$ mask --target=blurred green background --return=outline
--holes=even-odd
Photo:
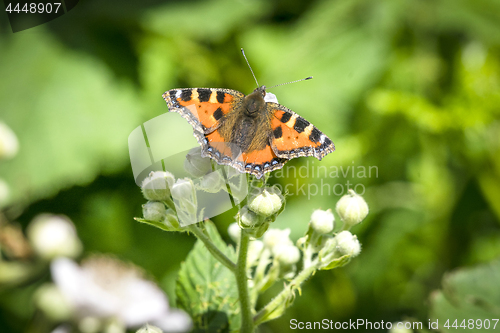
[[[110,253],[145,268],[174,301],[175,274],[195,241],[193,236],[163,232],[135,222],[132,217],[141,215],[142,196],[134,181],[128,154],[127,137],[134,128],[168,110],[161,93],[169,89],[183,87],[224,87],[250,93],[256,86],[239,50],[243,47],[260,83],[269,86],[313,75],[314,80],[271,89],[281,103],[310,121],[331,138],[338,149],[313,167],[376,167],[378,174],[370,177],[346,176],[316,178],[273,177],[270,181],[281,185],[301,183],[360,184],[371,210],[367,220],[353,229],[363,245],[363,253],[344,268],[317,273],[304,287],[292,308],[281,318],[264,325],[262,332],[287,332],[291,317],[301,321],[365,319],[372,321],[428,320],[430,292],[440,288],[443,274],[456,268],[491,262],[500,256],[500,2],[496,0],[374,1],[358,0],[312,1],[213,0],[209,1],[81,1],[72,11],[49,23],[13,34],[4,11],[0,16],[0,118],[18,135],[19,153],[11,160],[0,161],[0,176],[9,186],[10,196],[2,211],[6,219],[25,228],[33,217],[42,212],[65,214],[74,222],[87,253]],[[49,279],[48,270],[34,281],[0,290],[0,332],[26,332],[36,313],[31,300],[36,286]],[[289,197],[286,209],[273,226],[292,229],[293,241],[305,232],[312,210],[334,208],[340,194]],[[214,220],[225,238],[231,217],[230,213]],[[298,168],[312,162],[314,158],[298,158],[285,165]]]

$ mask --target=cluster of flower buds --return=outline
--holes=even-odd
[[[262,240],[251,240],[249,246],[247,261],[248,275],[254,277],[249,280],[252,284],[252,296],[255,300],[258,295],[263,292],[275,283],[278,279],[283,278],[289,280],[296,276],[297,268],[297,264],[300,260],[300,251],[293,243],[290,238],[290,229],[280,230],[281,229],[270,228],[264,234]],[[235,243],[239,241],[241,230],[240,226],[235,222],[229,226],[228,233]]]
[[[304,268],[315,265],[320,269],[330,269],[344,265],[353,257],[357,256],[361,250],[361,246],[356,236],[351,233],[348,229],[362,221],[368,215],[368,207],[364,199],[352,190],[349,190],[349,193],[343,196],[338,202],[336,208],[337,213],[344,225],[337,234],[331,234],[335,228],[335,219],[333,213],[330,209],[326,210],[317,210],[312,213],[308,230],[305,236],[301,238],[297,241],[297,246],[303,251],[304,257]]]
[[[180,217],[176,212],[180,212],[182,217],[189,221],[193,215],[196,216],[196,198],[192,181],[184,179],[179,179],[176,181],[174,176],[168,172],[157,171],[150,173],[148,177],[144,179],[141,187],[144,197],[149,201],[142,206],[143,210],[143,219],[137,219],[138,221],[147,222],[168,231],[182,231],[183,229],[179,221]]]
[[[285,199],[277,187],[255,187],[248,196],[247,205],[242,208],[236,217],[240,227],[249,231],[254,238],[260,238],[269,227],[271,223],[275,221],[277,216],[283,211]]]

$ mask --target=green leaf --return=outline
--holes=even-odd
[[[198,240],[184,263],[182,263],[177,282],[176,288],[177,302],[179,306],[191,315],[196,329],[209,332],[224,332],[238,330],[240,325],[238,294],[234,274],[213,257],[202,242]],[[236,261],[236,254],[233,248],[227,246],[220,236],[214,224],[207,220],[204,224],[207,234],[212,241],[229,259]]]
[[[9,185],[11,192],[11,202],[22,200],[27,203],[54,195],[63,188],[91,183],[100,173],[111,173],[120,170],[129,163],[127,144],[127,139],[132,130],[141,124],[141,109],[137,94],[129,83],[118,84],[109,69],[102,63],[88,56],[68,51],[41,28],[36,34],[21,34],[10,40],[0,39],[0,90],[1,118],[15,133],[19,140],[19,153],[13,159],[0,164],[0,173]]]
[[[432,306],[431,313],[431,321],[439,320],[439,328],[440,332],[471,332],[469,325],[469,319],[474,327],[472,331],[477,332],[491,332],[495,323],[492,319],[500,317],[500,289],[497,287],[500,280],[500,261],[496,261],[490,264],[470,269],[461,269],[447,275],[443,280],[443,290],[435,292],[431,297]],[[490,320],[491,327],[485,329],[484,324],[486,319]],[[458,328],[451,326],[456,318]],[[466,329],[459,325],[465,320]],[[500,328],[500,323],[497,323],[495,331]],[[449,327],[444,327],[449,318]],[[481,322],[483,327],[475,326]]]
[[[346,265],[350,261],[351,257],[350,255],[345,255],[341,257],[333,260],[327,265],[319,268],[321,269],[319,270],[329,270]]]
[[[168,226],[164,223],[163,222],[153,221],[135,217],[134,220],[135,220],[141,223],[147,224],[165,231],[178,231],[180,230],[173,229]]]

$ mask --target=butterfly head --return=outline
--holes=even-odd
[[[253,116],[259,115],[261,110],[265,110],[266,106],[266,102],[265,102],[264,98],[266,94],[266,86],[259,86],[261,87],[257,88],[250,94],[245,97],[245,109],[248,115]]]

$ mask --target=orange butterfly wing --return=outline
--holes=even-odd
[[[335,147],[330,139],[313,125],[303,118],[289,109],[277,103],[267,103],[268,110],[273,116],[271,120],[272,135],[271,138],[271,146],[277,157],[288,159],[303,156],[314,156],[320,160],[329,153],[334,151]]]
[[[206,88],[186,88],[184,89],[173,89],[164,93],[163,97],[167,103],[170,111],[177,112],[188,121],[199,134],[212,132],[219,127],[222,118],[233,109],[233,105],[243,99],[244,95],[237,91],[228,89]]]

